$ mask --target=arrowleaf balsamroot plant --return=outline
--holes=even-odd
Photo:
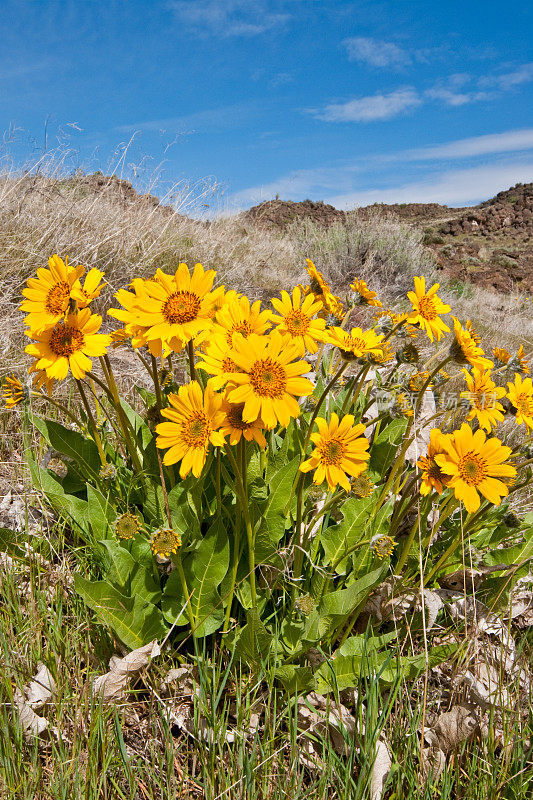
[[[105,280],[100,270],[85,271],[54,254],[24,291],[31,389],[14,375],[5,380],[3,394],[7,408],[21,407],[64,463],[63,477],[28,457],[33,480],[93,556],[93,576],[76,575],[75,588],[119,640],[133,649],[155,638],[197,639],[217,633],[223,645],[253,668],[268,663],[286,688],[314,689],[322,693],[352,686],[370,665],[387,682],[387,644],[398,631],[371,638],[376,650],[362,662],[358,633],[366,600],[392,573],[403,589],[429,584],[461,563],[466,538],[479,559],[510,537],[506,519],[510,497],[531,482],[531,432],[533,428],[533,388],[525,352],[487,357],[471,324],[448,316],[452,309],[418,276],[400,314],[386,308],[364,281],[355,279],[346,298],[337,298],[312,261],[307,262],[309,283],[272,299],[272,310],[216,283],[216,271],[180,263],[173,275],[158,269],[150,279],[137,278],[114,294],[118,305],[107,312],[124,327],[101,334],[102,318],[90,309]],[[503,603],[533,554],[533,527],[524,521],[513,533],[524,545],[512,551],[513,575],[493,584],[492,603]],[[123,398],[112,352],[126,346],[150,381],[134,388],[135,408]],[[427,664],[426,655],[399,658],[399,669],[408,677]],[[35,397],[61,412],[64,424],[33,414]],[[80,402],[65,404],[65,393],[54,396],[55,383],[71,378]],[[429,650],[429,664],[449,656],[450,646],[441,645]],[[309,668],[306,656],[312,648],[325,658],[317,668]],[[431,417],[424,410],[428,396],[438,398]],[[453,407],[439,402],[447,394],[458,399]]]

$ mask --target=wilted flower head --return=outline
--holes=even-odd
[[[161,528],[152,534],[151,541],[151,548],[154,554],[167,559],[172,553],[176,553],[181,544],[181,536],[175,531],[168,528]]]
[[[116,537],[122,540],[129,540],[135,537],[140,528],[140,521],[136,514],[124,513],[115,520],[114,527]]]
[[[382,559],[389,556],[393,553],[394,548],[397,544],[391,536],[378,534],[371,539],[370,547],[377,556]]]
[[[3,396],[6,408],[11,409],[15,407],[23,401],[28,396],[28,392],[26,388],[16,376],[13,374],[5,377],[2,386],[2,396]]]

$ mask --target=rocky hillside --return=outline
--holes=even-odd
[[[261,226],[284,228],[298,219],[307,218],[325,226],[344,221],[351,215],[383,214],[398,217],[421,230],[424,244],[431,252],[437,267],[445,273],[448,280],[472,283],[506,293],[533,293],[533,183],[517,185],[476,206],[465,208],[453,208],[435,203],[423,204],[418,203],[389,205],[377,204],[345,213],[327,204],[307,200],[299,203],[276,200],[264,202],[243,213],[245,219]]]

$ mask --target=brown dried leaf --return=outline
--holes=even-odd
[[[150,660],[160,654],[160,648],[156,640],[149,644],[128,653],[125,657],[121,658],[114,656],[110,659],[110,671],[104,675],[98,677],[93,681],[92,688],[93,694],[100,694],[103,700],[107,701],[123,697],[128,683],[140,670],[148,664]]]
[[[44,664],[39,663],[37,672],[33,679],[30,683],[26,690],[27,703],[32,709],[37,710],[41,708],[52,696],[55,691],[55,682],[48,668]]]
[[[392,766],[392,757],[390,749],[387,743],[383,740],[378,740],[376,747],[376,756],[373,767],[371,779],[370,792],[370,800],[381,800],[388,775]]]

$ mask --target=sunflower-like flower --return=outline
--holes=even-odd
[[[306,259],[307,269],[310,281],[309,291],[317,297],[324,295],[331,295],[331,288],[320,271],[318,271],[315,265],[310,259]]]
[[[493,348],[493,355],[497,362],[499,366],[503,366],[508,364],[511,358],[511,354],[507,349],[503,348]]]
[[[225,386],[232,374],[240,370],[229,355],[230,351],[226,336],[219,333],[213,333],[209,342],[204,345],[203,360],[197,362],[196,367],[214,376],[210,381],[214,389],[217,390]]]
[[[134,348],[155,342],[155,352],[150,348],[153,355],[157,355],[161,352],[166,356],[173,351],[178,352],[189,342],[212,325],[210,315],[213,296],[211,290],[215,274],[214,270],[204,271],[202,264],[196,264],[191,275],[186,263],[180,263],[174,275],[169,275],[158,269],[153,279],[148,280],[136,279],[131,283],[135,294],[120,289],[114,296],[123,305],[124,309],[112,309],[107,313],[123,322],[127,332],[132,335],[132,343]]]
[[[236,297],[224,304],[214,317],[217,324],[217,332],[224,334],[229,348],[233,345],[235,334],[240,334],[246,338],[252,334],[260,335],[266,332],[271,325],[271,313],[268,309],[261,311],[261,301],[259,300],[251,304],[248,296]]]
[[[317,301],[315,296],[311,294],[302,300],[302,293],[298,286],[292,290],[292,297],[285,291],[281,291],[281,299],[273,298],[271,302],[278,314],[272,314],[271,318],[276,325],[276,330],[291,337],[292,341],[298,344],[298,354],[303,356],[307,350],[311,353],[316,353],[318,349],[318,342],[322,342],[324,337],[323,333],[326,324],[323,319],[313,319],[313,317],[323,309],[322,301]]]
[[[36,360],[28,369],[29,374],[35,373],[32,382],[32,387],[38,391],[42,391],[43,386],[50,397],[53,389],[54,379],[48,377],[44,369],[38,369]]]
[[[475,329],[471,320],[467,320],[465,324],[465,330],[469,332],[472,339],[476,345],[480,344],[482,339],[481,335],[479,335]]]
[[[6,408],[11,409],[22,403],[28,394],[26,387],[22,383],[14,374],[6,376],[3,380],[2,385],[2,394]]]
[[[520,345],[515,357],[518,363],[519,368],[522,373],[528,376],[530,372],[529,361],[525,354],[524,346]]]
[[[377,298],[377,292],[371,291],[364,280],[355,279],[353,284],[350,284],[350,287],[356,296],[356,304],[365,305],[382,308],[382,303]]]
[[[417,393],[421,391],[426,386],[426,382],[430,376],[428,371],[413,372],[408,378],[408,385],[411,392]],[[428,384],[426,388],[427,389],[431,388],[431,384]]]
[[[181,544],[181,538],[179,533],[169,528],[161,528],[152,534],[150,545],[153,553],[163,558],[168,558],[172,553],[176,553]]]
[[[46,329],[40,335],[30,334],[38,340],[29,344],[24,351],[36,358],[35,368],[45,370],[47,377],[60,380],[65,379],[70,369],[74,378],[83,379],[85,375],[92,367],[91,357],[103,356],[111,342],[110,335],[97,333],[102,323],[102,317],[93,313],[87,308],[75,313],[69,314],[66,319],[58,322],[51,328]]]
[[[450,306],[443,303],[436,293],[441,284],[435,283],[426,293],[424,277],[414,277],[415,291],[408,292],[408,297],[411,302],[413,307],[412,311],[407,318],[408,322],[421,327],[426,333],[432,342],[435,338],[438,342],[442,337],[450,328],[441,320],[439,315],[446,314],[451,310]]]
[[[81,283],[78,279],[74,285],[70,296],[75,300],[79,309],[87,307],[92,300],[100,296],[101,290],[106,284],[102,281],[105,274],[95,266],[87,274],[82,288]]]
[[[454,338],[450,347],[450,354],[456,362],[463,365],[469,363],[474,367],[481,369],[492,369],[494,365],[492,361],[485,357],[484,352],[474,340],[471,334],[468,330],[464,329],[458,319],[453,316],[454,332]]]
[[[488,432],[504,419],[504,407],[497,401],[506,395],[505,389],[497,386],[491,378],[491,372],[474,367],[471,375],[465,368],[463,371],[469,391],[461,392],[460,396],[470,402],[471,408],[466,418],[468,420],[477,419],[480,426]]]
[[[436,455],[448,453],[443,445],[448,435],[442,433],[439,428],[433,428],[430,433],[430,438],[427,455],[422,457],[417,461],[417,465],[422,472],[421,477],[420,494],[424,496],[428,495],[433,489],[440,495],[449,482],[449,476],[444,473],[435,459]]]
[[[241,336],[236,336],[230,356],[239,369],[239,373],[232,374],[226,397],[229,402],[235,404],[245,403],[242,417],[245,422],[252,422],[261,417],[267,429],[273,429],[278,422],[286,428],[292,418],[300,415],[300,407],[296,398],[310,395],[314,388],[310,380],[301,376],[310,371],[310,365],[302,360],[295,361],[299,354],[299,346],[277,331],[273,331],[267,336],[252,334],[246,339]]]
[[[188,384],[180,387],[177,394],[172,393],[167,396],[172,407],[162,409],[161,415],[171,421],[159,423],[156,428],[157,437],[156,444],[159,449],[168,449],[163,460],[164,465],[171,465],[181,461],[179,477],[184,478],[192,470],[194,476],[199,478],[205,463],[209,446],[224,446],[224,435],[219,429],[224,420],[225,414],[221,409],[222,397],[215,392],[209,380],[204,393],[196,380]]]
[[[124,328],[120,328],[110,333],[111,339],[111,345],[113,348],[117,348],[127,344],[130,342],[130,336]]]
[[[453,489],[457,499],[463,502],[468,512],[474,512],[481,506],[480,494],[495,505],[500,505],[502,497],[508,496],[508,486],[504,481],[516,475],[516,469],[511,464],[505,463],[511,454],[511,448],[503,445],[497,437],[487,439],[484,431],[479,429],[474,433],[466,422],[460,428],[443,441],[445,453],[435,455],[435,459],[444,474],[449,476],[449,487]]]
[[[374,330],[363,331],[360,327],[353,328],[349,333],[340,327],[336,327],[326,333],[326,341],[331,344],[339,348],[342,356],[345,360],[351,360],[371,354],[379,354],[383,352],[381,343],[383,339],[383,335],[376,335]]]
[[[129,540],[135,537],[140,528],[140,521],[137,515],[130,513],[123,513],[114,521],[114,528],[117,538],[121,540]],[[112,465],[106,465],[106,468],[114,466]]]
[[[319,484],[326,480],[329,488],[332,492],[339,484],[346,492],[350,492],[351,486],[348,476],[354,478],[361,474],[366,468],[370,456],[368,452],[369,442],[363,434],[365,428],[364,424],[354,425],[354,415],[345,415],[340,422],[337,414],[333,412],[329,425],[325,419],[317,417],[316,422],[319,432],[311,434],[311,440],[316,446],[309,459],[301,464],[299,468],[303,473],[315,470],[313,480],[315,484]]]
[[[516,373],[514,383],[510,381],[507,385],[509,390],[507,396],[516,409],[516,413],[515,420],[517,424],[525,424],[528,431],[533,430],[533,382],[531,378],[527,378],[523,379],[519,373]]]
[[[384,366],[390,363],[393,359],[395,355],[395,352],[388,342],[382,342],[379,350],[368,353],[366,357],[369,363],[379,366]]]
[[[229,443],[234,446],[240,441],[243,436],[246,441],[256,441],[261,448],[265,448],[267,444],[263,431],[265,426],[260,417],[252,422],[244,422],[243,417],[244,403],[236,404],[229,403],[224,397],[222,404],[222,410],[226,414],[219,431],[225,436],[229,436]]]
[[[27,313],[25,323],[33,334],[38,334],[47,328],[53,327],[58,321],[65,317],[68,311],[74,287],[80,276],[85,272],[85,268],[80,265],[73,267],[68,264],[68,256],[64,261],[55,253],[48,261],[49,268],[38,268],[37,277],[28,279],[26,288],[21,292],[26,299],[20,304],[20,309]]]

